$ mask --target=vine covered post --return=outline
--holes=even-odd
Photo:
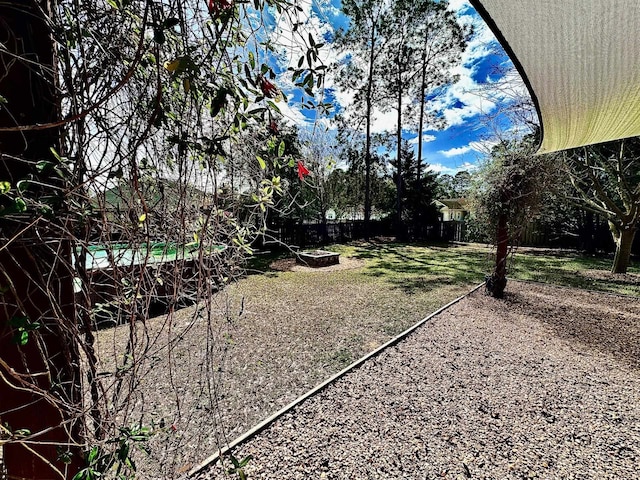
[[[510,250],[519,243],[523,229],[540,213],[546,197],[554,189],[557,158],[552,155],[534,155],[537,144],[537,136],[533,134],[520,139],[502,142],[494,146],[486,163],[481,166],[471,193],[471,201],[476,213],[476,220],[480,226],[484,224],[490,239],[496,247],[495,262],[492,273],[486,276],[486,289],[488,294],[496,298],[503,298],[507,282],[507,262]]]
[[[502,213],[498,215],[496,231],[496,258],[494,271],[486,280],[486,288],[488,293],[495,298],[503,298],[507,282],[506,272],[507,273],[508,246],[509,242],[508,219],[506,213]]]
[[[67,330],[74,328],[74,292],[70,244],[62,240],[56,230],[55,209],[62,207],[60,184],[37,167],[52,157],[51,149],[58,150],[60,132],[56,127],[37,131],[0,131],[0,182],[3,186],[0,208],[0,293],[2,297],[0,312],[0,442],[9,478],[66,478],[69,472],[78,469],[79,457],[72,446],[80,427],[73,420],[76,414],[62,407],[70,401],[79,402],[78,353]],[[46,16],[50,2],[44,1],[5,1],[0,8],[0,32],[4,49],[0,53],[3,72],[0,78],[0,127],[54,123],[59,117],[55,91],[54,49]],[[28,197],[49,198],[54,208],[48,212],[31,212]]]

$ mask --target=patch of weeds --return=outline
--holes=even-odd
[[[396,321],[393,321],[389,323],[385,323],[382,327],[382,331],[387,335],[391,337],[395,337],[404,331],[405,327],[401,323]]]
[[[354,362],[353,353],[350,349],[346,348],[342,348],[335,351],[330,354],[328,357],[329,364],[330,363],[344,368]]]
[[[252,460],[252,456],[250,455],[240,460],[238,460],[235,456],[231,455],[230,459],[232,463],[232,468],[229,468],[227,472],[230,475],[236,475],[241,480],[246,480],[248,477],[244,470],[248,463]]]

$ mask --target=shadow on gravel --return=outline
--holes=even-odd
[[[640,369],[640,300],[632,298],[620,297],[576,291],[574,295],[568,294],[561,297],[547,293],[526,294],[512,293],[506,297],[505,301],[511,304],[510,308],[524,308],[528,315],[549,326],[560,338],[583,345],[590,349],[610,356],[631,366],[636,369]],[[561,294],[569,291],[561,289]]]

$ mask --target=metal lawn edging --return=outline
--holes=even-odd
[[[318,393],[351,371],[359,367],[367,361],[375,357],[388,348],[395,345],[404,339],[410,334],[434,317],[473,293],[485,285],[484,281],[463,295],[446,304],[373,351],[362,357],[293,401],[240,436],[223,448],[218,449],[218,451],[187,472],[186,476],[181,477],[179,480],[185,480],[200,472],[217,461],[236,447],[259,433],[282,416],[295,408],[309,398]]]

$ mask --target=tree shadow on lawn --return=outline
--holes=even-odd
[[[364,275],[380,277],[409,294],[413,294],[445,285],[477,283],[481,282],[490,263],[487,259],[487,252],[464,249],[454,245],[440,244],[390,244],[370,243],[358,247],[353,257],[370,260]]]
[[[640,300],[632,298],[619,297],[610,297],[606,293],[596,294],[582,291],[568,296],[565,291],[553,289],[544,292],[526,293],[512,292],[504,299],[514,308],[522,307],[532,317],[551,328],[556,335],[572,343],[578,343],[592,350],[606,354],[636,369],[640,369]],[[599,300],[600,294],[610,298]]]
[[[277,252],[267,252],[253,255],[247,260],[245,266],[244,265],[246,275],[265,275],[271,277],[275,277],[280,272],[272,267],[272,265],[275,261],[291,257],[293,253],[286,251],[279,251]]]
[[[610,274],[611,265],[607,258],[581,257],[558,258],[548,257],[532,257],[518,256],[510,269],[511,278],[572,286],[578,288],[634,295],[640,295],[640,278],[637,273],[621,274]]]

